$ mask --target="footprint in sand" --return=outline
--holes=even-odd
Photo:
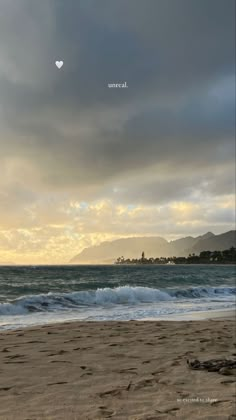
[[[137,371],[136,373],[137,368],[125,368],[127,369],[122,369],[115,372],[122,373],[133,374],[137,375]]]
[[[106,391],[98,394],[100,398],[112,396],[119,396],[125,388],[123,387],[121,388],[119,388]]]
[[[231,384],[236,382],[236,380],[225,380],[220,382],[222,384]]]
[[[84,373],[80,376],[81,378],[85,376],[90,376],[94,374],[91,372],[86,372]]]
[[[136,390],[147,387],[152,387],[157,384],[158,381],[156,379],[152,378],[150,379],[145,379],[138,382],[134,384],[133,385],[133,389]]]
[[[51,356],[62,355],[66,353],[68,353],[68,351],[62,350],[59,351],[55,353],[50,354],[47,356]]]
[[[157,370],[159,371],[155,371],[150,374],[154,376],[162,373],[166,371],[163,370]]]
[[[91,369],[89,367],[82,365],[84,366],[80,366],[81,369],[84,370],[89,369],[87,371],[80,376],[81,377],[89,375],[92,375],[93,374]]]
[[[112,410],[106,409],[100,409],[100,413],[98,413],[102,415],[104,419],[109,418],[110,418],[116,413]]]
[[[28,362],[25,361],[9,361],[5,362],[5,364],[23,364]]]
[[[160,379],[156,381],[160,384],[169,386],[171,383],[171,381],[167,379],[163,378],[160,378]],[[183,384],[182,380],[180,383],[181,384]]]
[[[60,382],[51,383],[47,384],[48,386],[57,385],[67,384],[69,382],[64,381],[60,381]]]
[[[226,402],[231,402],[231,400],[227,400],[229,399],[225,400],[221,400],[213,401],[209,404],[212,405],[216,405]]]
[[[180,408],[178,407],[174,407],[172,408],[168,408],[164,410],[154,410],[158,413],[163,414],[169,414],[169,412],[172,416],[172,412],[174,412],[180,410]]]
[[[16,355],[12,355],[6,356],[6,358],[13,359],[18,358],[25,357],[25,355],[18,354]]]
[[[189,396],[190,394],[187,392],[181,391],[177,391],[178,394],[183,398],[185,398]]]

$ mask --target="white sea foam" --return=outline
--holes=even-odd
[[[23,296],[13,301],[0,304],[0,315],[21,315],[38,312],[54,312],[79,309],[93,307],[111,307],[115,305],[130,305],[137,306],[141,304],[157,304],[163,302],[169,305],[174,302],[183,301],[189,302],[198,299],[207,299],[211,301],[233,301],[236,291],[236,287],[199,287],[177,288],[167,288],[162,290],[145,287],[138,287],[125,286],[121,287],[97,289],[98,290],[83,291],[64,293],[53,293]]]

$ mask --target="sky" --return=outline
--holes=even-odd
[[[11,262],[23,264],[50,264],[65,263],[85,248],[103,241],[132,236],[161,236],[169,240],[189,235],[196,236],[211,230],[215,235],[235,228],[235,203],[235,0],[76,0],[0,0],[0,262]],[[108,88],[108,83],[125,83],[128,88]],[[59,70],[54,63],[63,59],[63,67]]]

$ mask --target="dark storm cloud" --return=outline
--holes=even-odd
[[[131,173],[141,173],[153,165],[166,162],[172,172],[195,168],[205,169],[232,161],[234,130],[234,71],[235,67],[234,44],[235,21],[233,0],[193,0],[103,1],[52,0],[40,3],[22,0],[19,7],[15,2],[3,0],[0,5],[0,47],[3,52],[0,59],[0,98],[1,142],[2,158],[16,157],[29,160],[35,169],[35,174],[46,187],[61,188],[90,186],[95,195],[96,188]],[[168,184],[163,185],[166,199],[172,199],[181,190],[174,173]],[[127,81],[129,89],[107,89],[107,82]],[[64,59],[64,68],[58,72],[54,64],[55,59]],[[153,175],[158,179],[159,174],[156,170]],[[184,195],[189,193],[189,187],[184,190]],[[159,192],[163,188],[159,182]]]
[[[223,76],[233,74],[235,65],[234,54],[234,1],[212,0],[180,0],[176,2],[172,0],[149,0],[145,3],[139,0],[119,1],[94,1],[54,0],[37,5],[28,0],[22,0],[20,9],[21,15],[11,13],[12,3],[5,0],[1,4],[3,18],[6,9],[5,32],[2,36],[5,52],[9,47],[14,51],[9,55],[21,58],[18,66],[25,70],[29,64],[29,59],[24,59],[30,56],[32,61],[41,62],[36,75],[42,75],[44,69],[50,70],[49,63],[59,56],[65,60],[64,74],[57,77],[53,67],[46,75],[49,79],[53,78],[53,88],[61,88],[49,91],[40,85],[40,90],[47,94],[47,103],[53,103],[64,96],[79,104],[107,103],[126,100],[130,96],[137,95],[141,92],[150,94],[150,90],[168,96],[185,88],[196,89]],[[110,79],[127,80],[129,84],[129,90],[125,92],[112,92],[103,88]],[[31,40],[31,51],[25,51],[24,43],[27,34]],[[45,24],[45,14],[53,17]],[[14,24],[13,28],[9,31],[9,24]],[[27,18],[31,23],[27,23]]]
[[[232,175],[234,171],[234,166],[226,164],[217,167],[217,169],[211,166],[203,172],[197,168],[192,167],[191,171],[185,165],[181,172],[178,167],[167,171],[159,170],[158,165],[154,167],[149,175],[136,177],[126,180],[120,181],[113,190],[113,201],[116,203],[123,202],[127,204],[132,203],[138,203],[143,206],[148,205],[162,205],[169,201],[170,197],[172,201],[190,202],[194,204],[218,198],[223,195],[230,196],[235,193],[235,180]]]

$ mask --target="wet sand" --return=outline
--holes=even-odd
[[[236,350],[235,323],[234,319],[225,319],[225,317],[208,320],[180,321],[77,322],[42,326],[0,333],[0,419],[9,420],[36,420],[41,419],[90,420],[103,419],[135,420],[173,419],[234,419],[235,383],[235,376],[189,369],[187,359],[207,360],[213,358],[236,358]]]

